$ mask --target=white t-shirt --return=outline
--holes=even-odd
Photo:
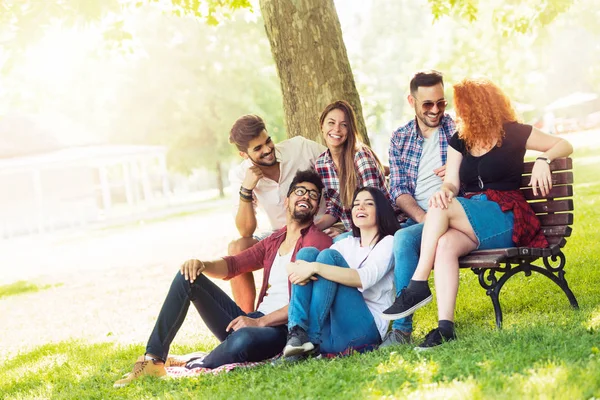
[[[285,255],[281,255],[277,252],[270,271],[268,282],[268,287],[264,298],[257,310],[266,315],[280,309],[289,304],[289,299],[288,276],[286,267],[291,261],[293,250]]]
[[[393,268],[393,235],[387,235],[376,246],[360,247],[360,238],[350,236],[333,244],[331,248],[339,251],[350,267],[357,270],[362,286],[359,290],[363,295],[365,301],[374,318],[382,339],[387,331],[389,322],[380,317],[379,313],[391,306],[395,298]]]
[[[297,171],[314,168],[316,159],[326,150],[324,146],[301,136],[298,136],[285,140],[275,145],[277,159],[280,163],[280,172],[279,183],[267,178],[260,179],[253,192],[255,213],[257,205],[261,207],[269,218],[272,230],[280,229],[286,225],[286,214],[284,203],[291,183]],[[239,206],[239,196],[238,191],[249,167],[253,165],[251,160],[247,159],[230,171],[229,179],[233,188],[234,214],[236,214]],[[325,204],[321,200],[319,216],[324,214]]]
[[[418,175],[415,190],[414,197],[418,205],[424,210],[428,211],[428,199],[442,186],[442,178],[439,177],[432,171],[442,166],[439,139],[439,129],[436,129],[429,137],[424,139],[421,157],[419,162]]]

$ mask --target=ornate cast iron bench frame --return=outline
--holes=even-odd
[[[578,309],[578,303],[565,278],[565,270],[566,258],[562,250],[567,242],[565,238],[571,236],[573,220],[573,187],[572,159],[568,158],[561,158],[553,161],[551,165],[553,188],[545,198],[533,195],[532,189],[527,187],[534,162],[525,162],[521,185],[522,190],[541,222],[543,231],[547,238],[550,246],[544,249],[539,248],[519,247],[477,251],[472,252],[459,260],[460,268],[470,268],[478,277],[479,282],[491,299],[494,308],[497,328],[502,329],[502,311],[499,300],[500,291],[508,279],[520,272],[529,277],[532,272],[536,272],[548,278],[560,287],[566,295],[572,307]],[[541,259],[543,266],[533,263]]]

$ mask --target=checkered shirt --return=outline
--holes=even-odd
[[[392,135],[389,151],[390,175],[390,190],[391,198],[395,201],[401,194],[408,194],[414,196],[418,174],[418,170],[423,147],[423,138],[415,118],[405,125],[396,130]],[[440,121],[439,130],[440,149],[442,164],[445,165],[447,156],[448,141],[456,131],[455,123],[449,115],[445,114]]]
[[[342,221],[346,230],[351,230],[351,209],[344,207],[341,198],[339,180],[330,151],[326,150],[316,161],[316,170],[320,176],[325,186],[325,198],[327,206],[326,213]],[[380,189],[392,204],[390,195],[386,186],[384,174],[380,168],[371,150],[367,146],[359,148],[355,155],[354,160],[355,168],[357,172],[357,187],[374,187]]]

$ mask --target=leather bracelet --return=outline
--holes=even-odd
[[[244,194],[240,191],[239,195],[241,200],[245,201],[246,202],[251,202],[253,201],[253,197],[249,195]]]
[[[247,194],[252,194],[253,190],[248,189],[242,186],[240,186],[240,192]]]

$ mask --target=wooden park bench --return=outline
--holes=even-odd
[[[566,243],[566,238],[572,233],[573,215],[573,183],[572,162],[571,158],[561,158],[553,161],[551,165],[553,188],[546,197],[534,196],[531,188],[527,187],[534,162],[525,162],[521,185],[522,191],[541,222],[543,231],[550,245],[548,248],[517,247],[475,251],[459,259],[460,268],[470,268],[477,275],[480,284],[491,298],[495,313],[497,327],[501,330],[502,320],[502,312],[499,300],[500,291],[508,279],[520,272],[529,277],[533,271],[545,276],[560,287],[566,295],[572,307],[578,309],[578,303],[565,278],[565,270],[566,258],[562,250]]]

